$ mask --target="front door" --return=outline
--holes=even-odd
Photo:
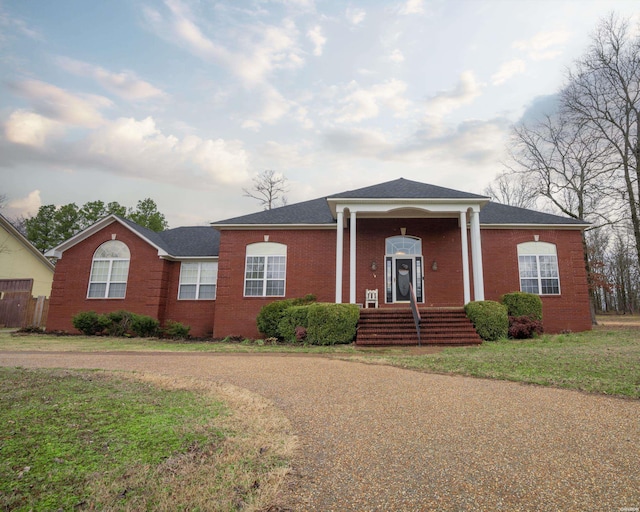
[[[414,258],[395,258],[395,302],[406,302],[410,301],[410,285],[414,285],[414,265],[415,263]]]

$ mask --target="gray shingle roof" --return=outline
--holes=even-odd
[[[499,203],[490,202],[483,207],[480,212],[480,221],[481,225],[504,224],[517,224],[524,225],[529,224],[552,225],[586,225],[586,221],[577,219],[540,212],[533,210],[504,205]]]
[[[329,199],[432,199],[485,199],[487,197],[399,178],[400,179],[372,186],[336,194],[325,197],[215,222],[214,225],[260,225],[331,224],[336,222],[327,201]],[[515,224],[528,225],[532,224],[551,225],[586,225],[584,221],[556,215],[489,202],[480,211],[480,221],[482,225]]]
[[[206,257],[217,256],[219,252],[220,235],[219,231],[208,226],[179,227],[161,232],[155,232],[139,225],[132,221],[121,217],[118,218],[121,220],[142,236],[172,256],[177,257]]]
[[[401,199],[481,199],[487,196],[483,196],[413,181],[402,178],[399,179],[354,190],[347,191],[329,196],[331,198],[351,198],[358,199],[362,198],[381,199],[394,198]]]

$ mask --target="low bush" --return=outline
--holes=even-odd
[[[299,341],[296,331],[300,327],[307,329],[308,325],[308,306],[291,306],[283,311],[283,316],[278,325],[278,333],[280,338],[285,341],[291,343]]]
[[[284,316],[285,311],[292,306],[299,306],[313,303],[316,299],[315,295],[309,294],[301,298],[285,299],[272,302],[262,307],[256,319],[258,331],[268,337],[273,337],[282,338],[279,331],[279,326],[280,322]]]
[[[502,295],[501,302],[507,307],[508,315],[512,317],[530,316],[533,320],[542,321],[542,301],[539,295],[525,292],[515,292]]]
[[[171,321],[173,320],[166,320],[165,327],[163,332],[166,337],[173,339],[187,339],[189,336],[190,326],[182,324],[181,322]]]
[[[494,301],[476,301],[468,303],[465,307],[465,312],[472,322],[479,336],[486,341],[494,341],[508,336],[509,320],[506,306]]]
[[[307,343],[318,345],[332,345],[338,343],[351,343],[355,337],[359,315],[359,309],[357,305],[351,304],[316,303],[308,306],[308,310]]]
[[[160,333],[160,325],[158,320],[152,317],[145,315],[141,315],[133,314],[131,321],[131,326],[130,328],[134,335],[140,337],[157,337]]]
[[[133,321],[134,314],[125,310],[119,310],[108,313],[107,316],[110,321],[110,325],[107,328],[108,334],[111,336],[121,337],[125,336],[131,332],[131,328]]]
[[[543,327],[542,322],[527,315],[521,316],[509,316],[509,328],[508,333],[510,338],[515,339],[529,339],[534,337],[534,336],[543,334]]]
[[[111,320],[105,315],[99,314],[94,311],[86,311],[78,313],[72,317],[72,324],[77,330],[86,335],[91,336],[104,332],[111,324]]]

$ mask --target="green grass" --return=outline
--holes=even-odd
[[[583,333],[559,335],[545,335],[533,340],[503,340],[495,342],[487,342],[477,347],[466,347],[448,348],[438,353],[417,356],[403,355],[367,355],[364,360],[424,371],[498,379],[580,390],[595,393],[640,398],[640,329],[622,329],[618,330],[597,330]]]
[[[334,354],[339,353],[358,353],[352,345],[316,346],[300,344],[268,344],[261,340],[248,340],[244,342],[190,341],[178,341],[149,338],[129,338],[86,336],[59,336],[44,334],[15,334],[8,330],[0,330],[0,351],[71,351],[86,352],[109,351],[126,351],[191,352],[244,353],[248,352]]]
[[[236,510],[238,502],[238,489],[242,484],[235,472],[239,472],[255,481],[255,474],[267,472],[281,462],[262,457],[257,468],[255,458],[242,454],[229,459],[229,440],[234,434],[219,427],[227,413],[222,403],[184,390],[167,390],[121,375],[97,371],[31,370],[16,368],[0,368],[0,510],[34,511],[69,510],[194,510],[203,506],[197,496],[207,497],[206,510]],[[195,495],[192,481],[199,483]]]

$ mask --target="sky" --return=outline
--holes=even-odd
[[[287,178],[289,204],[401,178],[480,194],[502,170],[511,125],[548,107],[565,80],[567,70],[585,51],[598,22],[613,12],[636,23],[640,20],[640,4],[635,0],[404,0],[393,1],[273,0],[0,0],[0,194],[6,197],[4,216],[33,216],[41,205],[115,201],[132,208],[141,199],[152,197],[171,226],[200,225],[261,210],[260,204],[242,194],[257,174],[271,169]]]

